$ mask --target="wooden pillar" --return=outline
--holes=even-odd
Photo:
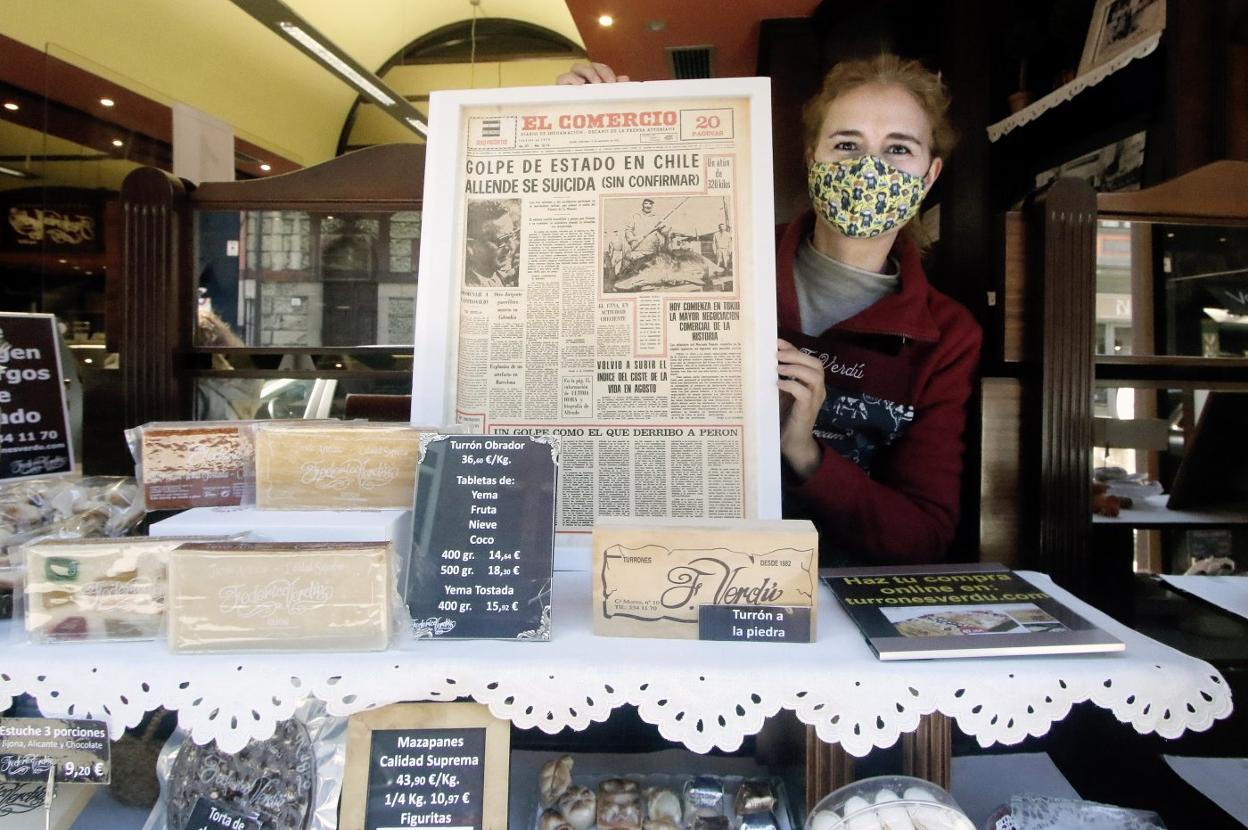
[[[938,712],[922,717],[917,731],[901,735],[902,773],[927,780],[945,789],[950,788],[951,776],[952,726],[949,717]],[[831,792],[856,780],[855,759],[838,744],[829,744],[819,738],[813,726],[806,726],[806,813],[810,813],[819,800]]]
[[[1038,454],[1028,455],[1039,460],[1036,494],[1039,544],[1033,566],[1050,574],[1058,583],[1080,594],[1090,589],[1091,524],[1090,491],[1092,436],[1093,344],[1095,333],[1095,233],[1097,210],[1095,193],[1085,181],[1061,178],[1032,206],[1030,252],[1042,259],[1031,272],[1042,277],[1042,319],[1031,321],[1030,329],[1037,334],[1040,371],[1038,398]]]
[[[951,783],[951,740],[952,734],[950,718],[941,713],[935,712],[922,717],[918,729],[914,732],[905,734],[901,737],[903,757],[903,773],[929,781],[948,791]]]
[[[810,813],[819,800],[831,792],[853,781],[855,776],[854,759],[838,744],[826,743],[819,738],[814,726],[806,726],[806,814]]]
[[[124,423],[129,427],[156,420],[179,420],[191,417],[192,384],[187,371],[187,358],[192,342],[194,315],[194,288],[189,259],[191,246],[186,188],[180,180],[154,167],[135,169],[123,182],[121,193],[122,245],[121,309],[119,355],[124,393]]]

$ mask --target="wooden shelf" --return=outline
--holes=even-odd
[[[1137,45],[1106,64],[1077,77],[1021,110],[987,128],[990,141],[997,142],[1013,131],[1024,128],[1028,124],[1061,107],[1085,92],[1094,88],[1136,61],[1151,55],[1157,48],[1161,37],[1160,33]]]
[[[250,346],[234,347],[196,347],[190,350],[192,354],[201,355],[221,354],[226,356],[237,355],[288,355],[361,356],[390,356],[411,360],[413,348],[411,344],[401,345],[331,346],[288,346],[254,347]]]
[[[1147,56],[1134,60],[1096,85],[1045,110],[1034,119],[1013,129],[991,144],[992,169],[1001,173],[993,181],[994,205],[1001,211],[1035,189],[1035,175],[1137,132],[1155,126],[1161,107],[1160,96],[1165,87],[1165,57],[1161,48]]]
[[[1116,518],[1093,514],[1092,523],[1098,526],[1144,529],[1156,529],[1229,527],[1248,524],[1248,512],[1239,509],[1225,508],[1205,510],[1172,510],[1167,507],[1168,495],[1160,495],[1138,500],[1133,508],[1124,508]]]
[[[1248,389],[1248,358],[1215,358],[1176,356],[1097,356],[1094,361],[1096,385],[1101,386],[1127,385],[1136,387],[1190,389]]]

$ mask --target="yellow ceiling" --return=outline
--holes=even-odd
[[[81,156],[84,160],[50,162],[37,158],[20,161],[2,161],[0,166],[33,174],[36,178],[20,178],[0,174],[0,191],[52,184],[69,187],[119,189],[122,181],[128,173],[140,165],[134,162],[111,157],[97,158],[102,154],[91,148],[26,128],[8,121],[0,120],[0,156]]]
[[[100,0],[0,0],[0,32],[168,104],[178,100],[233,125],[238,136],[307,166],[333,157],[348,111],[357,96],[354,89],[244,13],[228,0],[127,0],[113,3]],[[473,17],[473,6],[466,0],[285,0],[290,7],[359,62],[374,71],[410,42],[440,27]],[[483,0],[477,10],[482,17],[517,18],[549,29],[582,44],[564,0]],[[469,85],[466,74],[447,83]]]
[[[474,64],[415,64],[394,66],[382,77],[389,87],[408,95],[427,96],[431,91],[443,89],[494,88],[548,84],[560,73],[567,70],[570,62],[564,58],[535,58],[503,62],[485,61]],[[401,125],[376,105],[366,99],[358,108],[347,143],[348,147],[394,142],[423,143],[422,137]],[[413,106],[424,115],[428,112],[428,101],[413,101]]]

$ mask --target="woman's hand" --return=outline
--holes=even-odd
[[[573,65],[569,71],[558,76],[555,84],[564,85],[578,85],[604,83],[627,82],[630,78],[626,75],[617,75],[610,66],[602,63],[579,63]]]
[[[826,396],[823,367],[817,358],[801,351],[783,339],[777,340],[778,386],[781,393],[781,454],[801,480],[809,478],[818,468],[822,459],[822,447],[812,434],[816,418]]]

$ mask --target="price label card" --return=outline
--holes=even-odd
[[[111,772],[111,746],[106,725],[103,721],[41,718],[0,718],[0,781],[17,782],[46,782],[49,768],[55,768],[55,781],[65,783],[108,784]]]
[[[201,796],[197,800],[187,821],[182,830],[260,830],[261,825],[257,816],[240,813]]]
[[[796,606],[702,605],[699,609],[699,639],[725,641],[811,643],[812,639],[811,607]]]
[[[450,828],[454,830],[479,830],[482,826],[482,815],[485,730],[481,729],[419,729],[377,730],[372,733],[365,826],[366,830],[387,830],[391,828]]]
[[[555,494],[559,444],[557,436],[431,435],[422,438],[421,474],[413,527],[414,534],[406,597],[416,638],[452,638],[550,640],[550,603],[555,525]]]
[[[0,480],[71,472],[73,455],[55,316],[48,314],[0,313],[0,410]]]
[[[504,830],[507,825],[507,789],[510,724],[493,717],[485,706],[472,703],[425,703],[421,704],[397,704],[353,715],[348,723],[347,746],[339,826],[345,830],[434,830]]]

